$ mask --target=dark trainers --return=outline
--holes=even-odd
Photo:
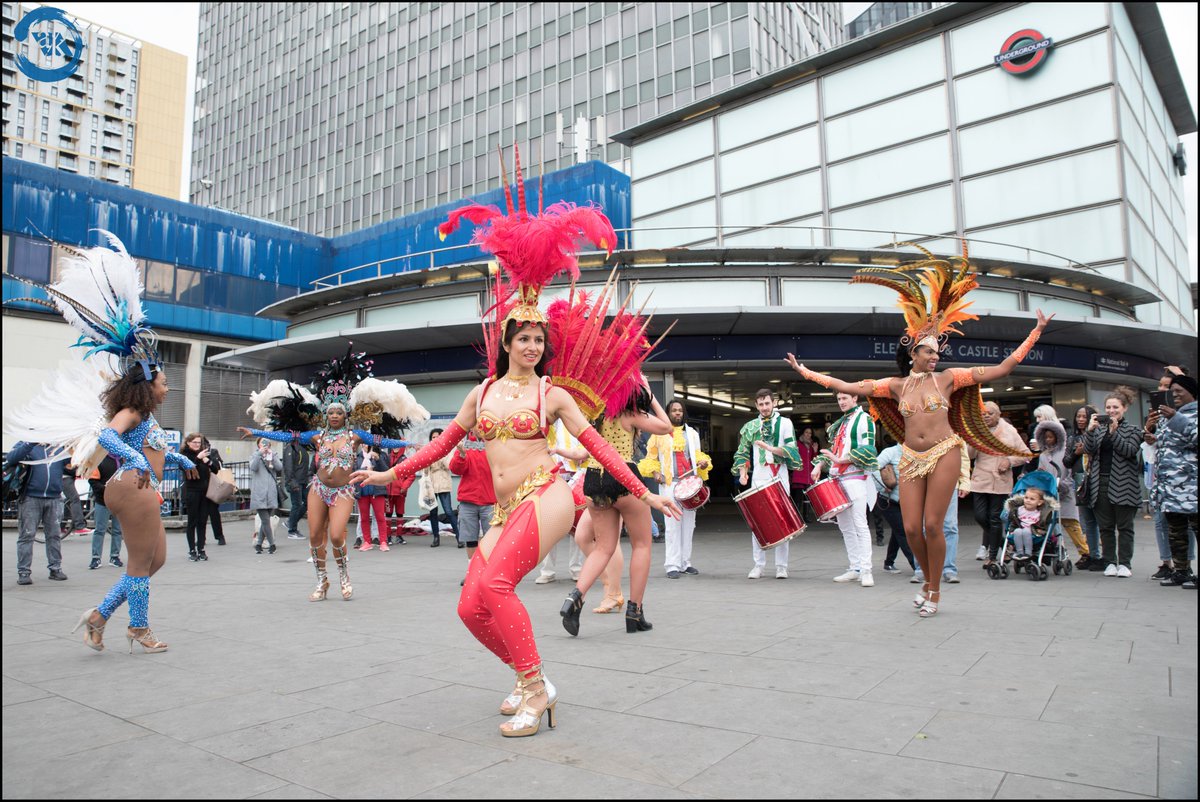
[[[122,561],[119,556],[114,555],[109,559],[110,564],[115,567],[120,568],[124,567],[124,563]]]
[[[1172,571],[1170,575],[1164,578],[1160,581],[1160,585],[1165,587],[1178,586],[1182,586],[1192,575],[1188,572],[1181,570],[1179,571]]]
[[[682,573],[690,575],[698,575],[701,573],[697,569],[691,566],[686,567]]]
[[[1164,580],[1172,577],[1174,571],[1170,562],[1164,562],[1155,573],[1150,576],[1151,580]],[[1171,583],[1175,585],[1179,583]]]
[[[666,577],[672,579],[676,579],[680,578],[680,572],[673,570],[666,573]]]
[[[1182,584],[1181,587],[1184,589],[1196,590],[1195,577],[1194,575],[1189,575]]]
[[[59,569],[51,569],[49,572],[49,579],[57,581],[64,581],[69,578]]]
[[[99,557],[92,558],[88,567],[92,570],[99,568],[102,562]]]
[[[274,544],[270,544],[268,550],[268,554],[274,554],[276,551],[276,545]]]
[[[29,574],[23,574],[19,575],[17,585],[33,585],[32,580]]]

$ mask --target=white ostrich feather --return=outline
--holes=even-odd
[[[362,403],[375,402],[379,404],[383,411],[400,421],[407,420],[413,422],[424,421],[430,419],[430,414],[415,398],[405,385],[395,380],[385,381],[371,377],[360,381],[351,392],[350,403],[352,409]]]
[[[111,379],[91,361],[63,361],[48,381],[31,401],[8,415],[4,427],[5,433],[22,441],[44,444],[47,448],[47,458],[36,462],[53,462],[69,454],[73,464],[90,473],[107,452],[98,445],[97,438],[110,421],[99,398]]]
[[[95,229],[109,247],[78,248],[60,245],[68,254],[62,260],[63,269],[59,280],[50,286],[50,295],[65,320],[86,338],[98,344],[114,343],[114,334],[121,336],[128,330],[145,324],[146,318],[141,301],[142,283],[137,266],[119,239],[107,230]],[[114,344],[125,345],[120,339]]]
[[[298,391],[305,402],[319,407],[319,400],[307,387],[281,379],[271,380],[261,391],[250,393],[251,404],[246,410],[260,427],[269,425],[271,408],[278,402],[293,398],[293,391]]]

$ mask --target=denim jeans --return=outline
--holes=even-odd
[[[48,568],[53,571],[61,568],[61,535],[59,526],[63,504],[61,498],[45,498],[22,496],[18,503],[19,529],[17,548],[18,564],[18,576],[28,576],[31,572],[33,544],[39,522],[45,532],[45,545]]]
[[[1160,560],[1164,562],[1171,562],[1173,558],[1173,551],[1169,534],[1169,527],[1167,517],[1170,513],[1159,511],[1155,516],[1155,528]],[[1188,536],[1188,561],[1195,560],[1196,532],[1194,525],[1189,525]]]
[[[110,525],[112,529],[110,551],[110,558],[119,558],[122,541],[122,532],[120,522],[108,509],[105,505],[97,503],[94,506],[94,531],[92,537],[92,558],[97,560],[101,558],[104,537]]]
[[[444,516],[448,519],[454,532],[456,539],[458,538],[459,527],[457,516],[452,507],[451,494],[448,492],[435,494],[439,503]],[[439,513],[438,507],[436,506],[429,512],[429,519],[432,534],[438,535],[440,530]]]
[[[918,570],[912,551],[908,544],[903,524],[902,515],[899,502],[881,496],[877,502],[876,509],[881,511],[891,530],[891,536],[887,546],[884,563],[885,567],[893,567],[898,552],[902,552],[912,568]]]
[[[290,503],[290,510],[287,523],[287,530],[288,534],[297,533],[299,521],[306,515],[307,509],[307,489],[302,485],[288,488]]]
[[[1101,545],[1098,521],[1092,508],[1080,502],[1078,506],[1079,520],[1087,541],[1090,557],[1097,560],[1101,558]]]

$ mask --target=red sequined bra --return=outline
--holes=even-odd
[[[544,384],[540,387],[538,409],[532,410],[525,408],[516,410],[506,417],[501,417],[487,411],[480,410],[477,414],[477,430],[481,438],[486,441],[497,440],[503,441],[512,438],[522,440],[545,439],[546,435],[543,427],[542,408],[544,404]],[[489,388],[486,383],[480,394],[480,407],[482,404],[482,397]]]

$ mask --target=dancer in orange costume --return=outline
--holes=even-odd
[[[978,317],[964,310],[971,304],[963,298],[978,285],[966,256],[940,259],[916,245],[927,258],[893,268],[862,268],[850,283],[874,283],[897,290],[907,326],[896,356],[901,376],[849,383],[808,369],[789,352],[785,361],[802,376],[836,392],[870,396],[872,414],[902,446],[900,498],[907,538],[927,580],[913,603],[922,618],[936,615],[940,598],[940,582],[946,547],[942,521],[954,490],[970,484],[964,442],[988,454],[1029,456],[1028,452],[1017,452],[995,438],[984,423],[978,385],[1007,377],[1028,354],[1051,318],[1038,311],[1036,329],[998,366],[950,369],[938,374],[936,368],[950,333],[961,334],[956,323]],[[923,284],[930,297],[927,309]]]

